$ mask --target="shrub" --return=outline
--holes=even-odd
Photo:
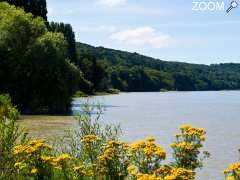
[[[83,144],[81,140],[86,136],[89,135],[93,135],[97,137],[102,139],[102,143],[106,143],[109,140],[118,140],[120,135],[121,135],[121,129],[120,125],[115,126],[117,125],[106,124],[102,121],[101,116],[104,110],[104,108],[101,104],[91,105],[90,104],[89,100],[85,101],[81,101],[81,112],[75,115],[75,119],[77,122],[75,127],[71,129],[67,130],[65,136],[58,142],[57,140],[56,144],[58,144],[63,141],[65,142],[63,146],[62,144],[59,148],[62,152],[66,152],[70,154],[75,157],[82,153],[81,152],[82,147],[83,149]],[[99,147],[96,149],[100,149],[100,145]]]
[[[202,128],[194,128],[188,125],[187,125],[180,126],[181,133],[176,135],[176,142],[172,144],[171,145],[172,148],[174,153],[173,152],[174,160],[173,165],[176,167],[189,169],[194,171],[195,169],[203,167],[202,166],[202,160],[200,157],[200,152],[201,154],[200,148],[202,148],[205,137],[206,131]],[[209,157],[210,155],[207,151],[203,151],[203,159]]]
[[[9,96],[7,95],[0,95],[0,179],[9,178],[13,176],[15,174],[12,174],[14,162],[14,157],[12,151],[13,148],[16,144],[25,142],[27,133],[16,124],[16,121],[19,115],[19,113],[17,109],[11,104],[11,100]]]

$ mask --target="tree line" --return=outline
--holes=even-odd
[[[103,64],[108,75],[109,82],[109,86],[123,91],[135,91],[139,92],[144,91],[157,91],[166,90],[189,91],[225,90],[235,90],[240,89],[240,64],[232,63],[220,64],[206,65],[164,61],[141,55],[137,53],[132,53],[100,47],[94,47],[81,43],[77,43],[77,50],[78,54],[87,53],[94,54],[100,63]]]

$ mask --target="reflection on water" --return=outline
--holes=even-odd
[[[91,109],[90,113],[92,114],[96,114],[97,113],[97,109],[99,109],[100,108],[103,112],[106,111],[107,108],[112,108],[116,107],[116,108],[120,106],[109,105],[103,104],[101,100],[99,100],[95,101],[94,98],[75,98],[75,99],[72,103],[72,108],[71,108],[73,116],[74,115],[81,113],[85,113],[86,111],[85,112],[84,108],[88,108],[89,105]]]
[[[205,148],[209,150],[212,155],[210,159],[205,164],[203,169],[198,174],[200,180],[218,180],[223,179],[224,176],[222,170],[230,164],[239,160],[238,150],[240,147],[240,91],[221,91],[217,92],[175,92],[153,93],[124,93],[116,95],[92,97],[89,101],[95,105],[94,103],[99,102],[104,105],[105,110],[103,116],[104,121],[114,123],[121,123],[124,133],[123,139],[131,142],[145,137],[150,135],[158,138],[159,142],[167,151],[170,157],[171,152],[169,145],[174,139],[174,134],[177,133],[177,126],[184,124],[189,124],[193,126],[206,128],[207,132],[207,141],[205,144]],[[73,102],[73,108],[74,112],[80,111],[81,103],[83,103],[77,99]],[[57,129],[62,125],[58,123],[59,126],[55,128],[56,132],[53,132],[54,126],[50,128],[51,132],[55,133],[62,130]],[[71,121],[67,121],[67,128],[71,123]],[[44,124],[43,120],[40,125]],[[50,125],[45,122],[46,126]],[[34,131],[38,131],[37,127]]]

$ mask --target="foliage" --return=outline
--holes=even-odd
[[[9,178],[13,177],[12,171],[15,169],[13,168],[14,162],[14,158],[12,152],[12,148],[19,143],[23,143],[25,142],[27,133],[16,124],[16,120],[18,119],[19,113],[17,109],[12,105],[10,97],[7,95],[0,95],[0,179]]]
[[[64,36],[60,33],[56,33],[48,32],[46,27],[42,18],[35,18],[30,14],[26,14],[22,9],[18,9],[5,3],[0,3],[0,69],[0,92],[6,93],[10,94],[14,102],[20,109],[26,113],[64,113],[68,112],[71,102],[71,98],[72,96],[78,88],[83,76],[75,65],[70,63],[66,56],[67,46]]]
[[[42,17],[46,22],[47,20],[47,7],[46,0],[0,0],[0,2],[5,1],[12,5],[15,5],[17,7],[23,8],[26,12],[31,13],[36,17],[38,16]]]
[[[95,55],[88,53],[80,53],[78,56],[77,65],[82,71],[84,75],[84,78],[88,80],[92,83],[93,87],[93,92],[100,91],[105,91],[107,90],[109,86],[108,77],[108,73],[107,73],[105,64],[101,62],[99,62],[95,56]]]
[[[105,80],[110,87],[124,91],[160,91],[161,89],[182,91],[209,90],[222,90],[226,89],[231,90],[236,89],[240,89],[240,65],[231,63],[227,64],[209,65],[192,64],[177,62],[169,62],[140,55],[136,53],[132,53],[99,47],[95,47],[80,43],[76,43],[78,54],[89,54],[95,57],[99,63],[103,63],[108,74],[108,80]],[[80,56],[80,62],[85,60]],[[86,67],[82,67],[83,72]]]
[[[104,109],[101,104],[91,105],[90,104],[88,100],[87,101],[83,101],[81,104],[81,113],[77,114],[75,117],[77,123],[75,127],[75,128],[67,130],[66,134],[62,141],[66,142],[59,148],[63,151],[61,152],[66,152],[70,154],[74,157],[78,157],[82,152],[84,148],[84,147],[81,140],[86,136],[89,135],[93,135],[97,137],[101,138],[102,142],[106,142],[109,140],[117,140],[121,134],[121,130],[120,125],[116,126],[117,125],[105,124],[103,123],[101,118],[102,112],[103,114]],[[96,148],[96,149],[100,149],[100,146]]]
[[[74,97],[76,98],[83,97],[87,97],[87,96],[84,92],[80,91],[76,91],[78,92],[75,92]]]
[[[67,56],[72,62],[76,63],[76,59],[77,57],[76,52],[76,48],[75,43],[76,45],[75,38],[75,33],[74,33],[71,25],[70,24],[66,24],[62,23],[51,22],[49,26],[50,26],[50,31],[54,32],[58,32],[63,33],[65,37],[68,44]]]

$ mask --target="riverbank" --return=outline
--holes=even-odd
[[[21,127],[29,129],[29,133],[31,137],[42,138],[50,140],[53,138],[60,137],[64,135],[64,131],[69,128],[73,127],[74,123],[76,123],[73,116],[58,116],[40,115],[21,115],[19,120],[17,122]]]

